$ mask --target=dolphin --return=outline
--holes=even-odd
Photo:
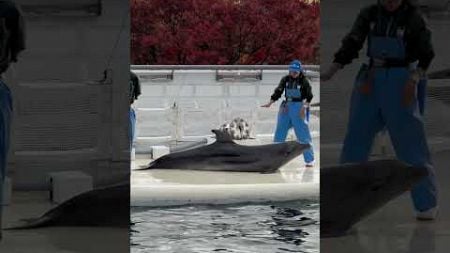
[[[219,130],[211,130],[216,136],[216,141],[212,144],[184,151],[172,153],[161,157],[150,163],[148,167],[137,170],[158,169],[202,170],[205,171],[221,171],[244,172],[274,173],[282,166],[301,154],[307,149],[310,148],[310,144],[301,144],[295,141],[290,141],[282,143],[254,146],[249,146],[239,145],[234,142],[229,134]]]
[[[449,79],[450,77],[450,69],[443,69],[441,70],[428,73],[427,77],[431,80],[436,79]]]
[[[396,160],[379,160],[356,164],[346,164],[337,166],[320,168],[320,200],[321,204],[320,215],[320,231],[321,237],[335,237],[345,235],[352,226],[377,210],[393,199],[399,196],[410,189],[422,179],[428,175],[426,168],[416,167],[411,166]]]
[[[60,226],[69,227],[73,226],[114,227],[120,227],[127,228],[130,224],[130,183],[124,183],[116,185],[97,189],[80,194],[64,202],[48,211],[40,217],[35,219],[24,219],[25,223],[14,227],[7,228],[4,230],[27,229],[51,226]]]

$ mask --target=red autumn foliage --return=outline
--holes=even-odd
[[[320,8],[318,1],[311,2],[304,0],[172,0],[131,0],[131,55],[133,64],[212,64],[287,64],[293,59],[300,59],[303,63],[317,64],[319,57],[319,46]]]

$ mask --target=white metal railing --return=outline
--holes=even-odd
[[[131,65],[131,70],[256,70],[254,69],[263,70],[286,70],[288,67],[288,65]],[[303,68],[308,71],[317,71],[321,70],[319,65],[303,65]]]
[[[269,100],[271,94],[283,75],[287,74],[287,66],[219,66],[148,66],[132,66],[131,69],[140,77],[143,93],[134,106],[137,112],[137,133],[136,147],[138,152],[144,152],[148,150],[151,144],[176,140],[185,140],[200,139],[210,135],[210,130],[230,121],[235,117],[243,117],[252,125],[255,136],[267,137],[272,135],[275,127],[278,108],[277,104],[269,109],[259,107]],[[315,103],[320,102],[320,97],[318,77],[318,66],[308,66],[307,76],[311,79]],[[319,127],[318,112],[311,116],[310,129],[318,135]],[[217,77],[225,73],[225,77]],[[318,106],[312,110],[319,110]]]

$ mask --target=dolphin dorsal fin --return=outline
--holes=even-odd
[[[223,143],[234,143],[233,139],[232,138],[228,133],[215,129],[211,131],[216,135],[216,142]]]

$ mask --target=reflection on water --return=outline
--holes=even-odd
[[[282,204],[270,205],[220,206],[191,206],[176,208],[153,209],[147,208],[133,208],[131,217],[134,224],[131,229],[131,252],[135,253],[152,252],[184,252],[188,253],[219,252],[259,253],[298,252],[314,253],[319,251],[319,204],[308,202],[291,202]]]

